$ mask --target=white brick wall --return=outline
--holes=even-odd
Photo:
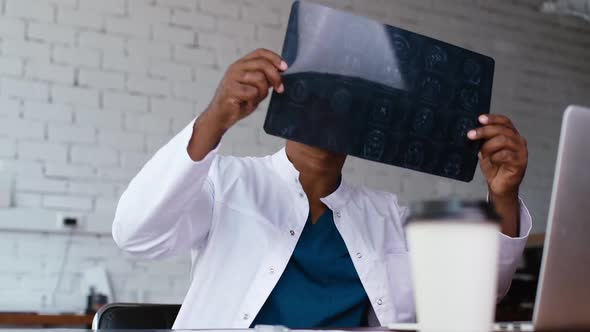
[[[79,33],[78,44],[80,47],[93,49],[98,50],[107,50],[112,51],[118,50],[122,51],[124,48],[124,44],[125,40],[123,36],[112,34],[108,34],[99,32],[87,31],[80,31]]]
[[[95,50],[78,48],[68,47],[55,46],[53,49],[53,54],[52,58],[53,62],[61,64],[68,64],[76,66],[87,67],[98,67],[100,62],[100,58],[101,52]]]
[[[81,28],[85,28],[97,30],[102,27],[103,17],[100,13],[94,11],[90,11],[76,10],[65,7],[58,7],[57,16],[57,23],[63,25],[68,26],[72,26]]]
[[[50,45],[42,43],[17,39],[14,40],[10,39],[6,39],[2,44],[3,55],[5,55],[21,57],[26,59],[31,58],[48,59],[50,54]]]
[[[85,218],[85,230],[108,234],[118,197],[143,163],[176,132],[206,107],[227,64],[259,45],[280,51],[291,0],[0,0],[0,178],[9,178],[14,185],[13,208],[0,211],[0,221],[11,220],[22,229],[54,230],[56,213],[70,211]],[[509,114],[529,139],[530,153],[529,171],[522,192],[535,218],[537,231],[544,230],[562,110],[569,103],[590,104],[590,25],[576,19],[545,16],[535,11],[536,1],[387,0],[317,0],[492,55],[497,65],[492,112]],[[56,298],[59,309],[81,310],[85,299],[79,288],[83,269],[99,265],[108,268],[118,301],[179,302],[187,287],[188,257],[165,262],[146,262],[121,255],[108,235],[98,236],[75,236],[67,271]],[[0,233],[0,310],[30,310],[48,306],[67,236],[61,233]],[[480,175],[469,185],[350,158],[344,169],[349,181],[399,193],[402,201],[452,195],[484,197],[484,182]],[[263,112],[257,112],[229,132],[222,142],[223,153],[261,155],[275,151],[283,142],[262,133]]]
[[[4,38],[20,38],[20,39],[24,38],[25,30],[25,23],[19,19],[15,19],[6,17],[2,17],[0,20],[0,35]]]
[[[7,0],[5,6],[5,15],[9,17],[15,17],[34,20],[50,22],[54,20],[54,13],[55,9],[49,2],[40,0]]]
[[[74,145],[71,150],[71,162],[75,164],[87,165],[106,166],[112,166],[117,165],[119,160],[118,153],[115,149],[107,147],[90,147],[86,145]]]
[[[114,130],[106,129],[99,131],[98,140],[99,144],[104,146],[108,146],[114,148],[125,151],[125,156],[128,152],[127,151],[144,151],[144,135],[140,133],[136,133],[124,131],[123,129],[119,130]]]
[[[33,176],[29,177],[23,176],[16,179],[16,190],[26,192],[53,193],[61,193],[66,192],[67,184],[66,182],[61,180],[55,179],[45,178]]]
[[[74,127],[70,125],[65,125],[61,124],[57,125],[52,124],[48,124],[48,140],[52,142],[61,143],[96,143],[96,129],[91,127],[78,126]]]
[[[0,97],[0,113],[2,116],[15,118],[18,117],[21,111],[20,101],[16,99],[3,97]]]
[[[144,95],[155,96],[164,96],[169,95],[171,85],[169,81],[158,79],[154,79],[143,76],[135,75],[130,75],[127,81],[127,87],[129,91]]]
[[[61,86],[55,85],[52,88],[52,93],[51,93],[53,102],[66,104],[76,106],[80,106],[99,107],[99,92],[95,90],[84,88],[65,86]]]
[[[76,125],[89,126],[94,126],[98,128],[114,129],[121,128],[122,126],[123,113],[119,111],[115,111],[104,109],[94,109],[78,108],[75,114],[75,121]]]
[[[65,163],[67,158],[67,148],[64,144],[60,144],[45,142],[35,142],[21,141],[18,145],[18,155],[20,159],[27,160],[47,161],[56,162],[61,162]]]
[[[28,60],[25,72],[25,76],[32,79],[54,83],[73,84],[74,80],[75,72],[74,67],[72,66],[59,65],[53,64],[47,61],[40,61]]]
[[[77,210],[88,211],[92,209],[93,204],[91,198],[78,195],[74,196],[56,195],[44,195],[42,204],[44,208],[53,208],[71,210]]]
[[[45,163],[45,173],[47,177],[54,178],[62,178],[75,179],[77,180],[93,178],[95,177],[95,171],[93,167],[84,165],[73,165],[69,163]]]
[[[38,23],[33,23],[31,22],[28,27],[28,33],[27,35],[29,39],[44,42],[67,45],[69,46],[74,44],[75,40],[76,30],[72,28],[58,26],[54,24]]]
[[[171,46],[168,42],[157,41],[142,39],[129,39],[127,42],[127,48],[126,50],[129,55],[135,57],[143,58],[147,56],[149,59],[158,58],[162,59],[166,59],[170,58],[171,50]]]
[[[6,96],[26,99],[43,101],[47,101],[49,94],[49,85],[45,83],[37,82],[21,79],[15,79],[6,77],[1,79],[0,83],[2,87],[2,93]]]
[[[81,69],[79,72],[79,76],[78,81],[79,85],[92,88],[109,89],[120,90],[124,89],[125,85],[125,75],[121,73],[107,72],[99,70]]]
[[[107,92],[103,92],[102,106],[109,109],[121,110],[125,112],[143,112],[147,111],[148,105],[148,100],[147,96],[144,96],[133,93],[117,92]]]
[[[43,139],[44,135],[44,127],[43,123],[29,121],[25,119],[13,119],[9,117],[7,118],[3,118],[0,124],[0,135],[6,136],[14,138],[31,139]]]
[[[16,148],[15,141],[11,139],[2,138],[1,140],[0,138],[0,157],[7,158],[14,158],[16,154]]]
[[[20,76],[22,72],[23,65],[23,61],[21,59],[17,58],[9,58],[8,57],[0,59],[0,74],[10,76]]]

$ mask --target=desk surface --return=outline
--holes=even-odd
[[[95,331],[83,329],[0,329],[1,332],[95,332]],[[242,331],[247,332],[256,331],[253,329],[219,329],[217,330],[186,330],[184,331],[213,332],[237,332]],[[151,332],[181,332],[184,330],[99,330],[97,331],[112,332],[128,332],[132,331]],[[362,329],[338,330],[341,331],[347,331],[370,332],[384,332],[382,331],[399,332],[395,330],[390,330],[383,328],[364,328]],[[292,331],[305,332],[309,332],[313,330],[294,330]],[[323,332],[329,332],[330,330],[323,330]],[[564,331],[552,331],[555,332],[566,332]],[[398,331],[401,332],[409,332],[407,331]],[[337,330],[331,330],[333,331],[339,331]],[[320,330],[314,330],[317,331],[322,331]]]
[[[55,326],[69,326],[76,327],[90,326],[93,319],[93,315],[58,314],[52,315],[29,313],[0,313],[0,325],[21,326],[44,326],[48,327]]]

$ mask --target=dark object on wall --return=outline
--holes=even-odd
[[[267,133],[331,151],[469,182],[474,176],[480,143],[469,141],[466,136],[468,131],[478,126],[478,116],[489,112],[495,60],[486,56],[437,40],[351,14],[308,2],[294,2],[292,9],[282,54],[290,68],[282,75],[287,92],[281,94],[273,93],[264,127]]]
[[[95,316],[92,326],[93,330],[118,329],[132,329],[137,330],[142,329],[169,330],[171,329],[180,309],[181,305],[155,304],[135,304],[113,303],[105,306],[100,309]]]
[[[95,313],[101,308],[108,303],[108,297],[105,295],[100,293],[96,293],[94,287],[91,287],[87,296],[87,301],[86,314],[93,314]]]

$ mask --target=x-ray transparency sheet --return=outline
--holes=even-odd
[[[336,152],[463,181],[470,181],[474,175],[480,143],[468,140],[466,135],[469,130],[478,127],[478,115],[489,113],[495,60],[489,57],[434,39],[348,13],[305,1],[298,1],[293,4],[282,53],[290,68],[282,75],[287,92],[281,94],[273,93],[264,127],[269,134]]]

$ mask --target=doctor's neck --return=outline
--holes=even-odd
[[[300,143],[292,141],[287,141],[286,148],[287,157],[300,174],[299,180],[311,204],[315,202],[319,202],[319,199],[328,196],[338,188],[341,178],[341,172],[347,155],[338,154],[319,148],[313,147]]]

